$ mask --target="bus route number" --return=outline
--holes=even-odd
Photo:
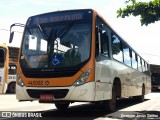
[[[28,85],[33,86],[48,86],[49,85],[49,81],[30,81],[29,80]]]

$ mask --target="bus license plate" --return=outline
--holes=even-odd
[[[47,101],[52,101],[54,98],[55,97],[51,94],[44,94],[40,95],[40,100]]]

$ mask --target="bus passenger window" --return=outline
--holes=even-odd
[[[141,73],[142,71],[142,67],[141,63],[141,59],[138,55],[138,69]]]
[[[101,18],[97,16],[96,19],[96,58],[98,56],[101,51],[101,54],[107,57],[109,57],[109,44],[108,43],[109,39],[108,34],[111,34],[107,31],[111,31],[110,30],[108,27]],[[100,44],[99,41],[99,37],[100,39]]]
[[[101,41],[102,49],[102,54],[108,57],[109,53],[108,55],[108,37],[106,32],[103,32],[102,35],[101,39],[102,37]]]
[[[136,59],[137,54],[133,51],[132,52],[132,67],[135,69],[137,69],[137,63],[138,65],[137,61],[137,57]]]
[[[142,65],[142,71],[145,72],[145,65],[143,64],[145,64],[143,59],[141,59]]]
[[[113,58],[121,62],[123,62],[123,59],[121,47],[121,42],[119,38],[115,35],[113,33],[112,38],[112,52]]]
[[[130,50],[129,47],[127,47],[129,46],[124,43],[123,44],[123,51],[124,63],[129,66],[131,66],[131,62],[130,53],[129,54]]]

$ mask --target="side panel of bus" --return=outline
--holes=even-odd
[[[112,88],[111,73],[112,72],[111,69],[111,62],[108,58],[108,61],[106,57],[106,60],[102,61],[96,62],[95,76],[96,88],[95,101],[110,99],[111,99],[112,94],[111,96],[112,91],[111,93]],[[102,55],[101,57],[103,57]]]
[[[148,71],[148,68],[146,67],[146,63],[137,53],[110,28],[108,27],[106,23],[104,23],[103,19],[98,16],[96,19],[96,31],[100,32],[95,34],[98,36],[96,38],[96,44],[99,43],[101,47],[101,51],[96,58],[95,74],[96,90],[96,94],[95,101],[106,100],[108,100],[112,98],[112,89],[113,85],[115,86],[116,90],[116,97],[119,98],[137,96],[142,96],[146,94],[150,92],[150,81],[149,76],[149,74],[147,79],[147,76],[146,71]],[[96,50],[98,48],[97,44],[96,46]],[[144,94],[143,93],[143,88],[144,90]],[[99,34],[100,36],[97,35]]]

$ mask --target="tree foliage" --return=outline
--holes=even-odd
[[[140,16],[141,25],[147,25],[151,23],[155,23],[153,22],[160,20],[160,0],[153,0],[149,2],[136,2],[136,0],[127,0],[129,1],[125,1],[125,2],[127,6],[124,8],[123,9],[121,8],[118,10],[117,11],[118,16],[116,17],[120,17],[123,18],[127,17],[131,15],[136,16]]]

